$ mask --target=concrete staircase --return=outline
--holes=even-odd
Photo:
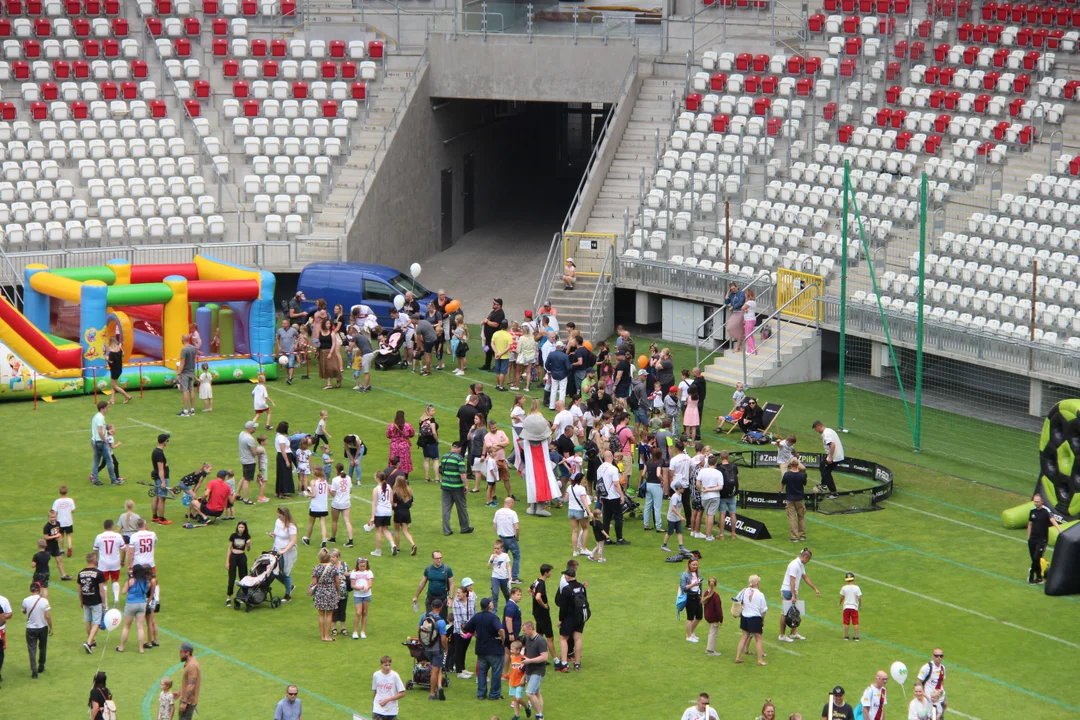
[[[366,175],[370,184],[376,173],[367,174],[374,164],[376,170],[394,137],[394,110],[400,106],[398,120],[408,104],[408,97],[405,103],[401,103],[403,95],[414,93],[416,85],[411,80],[417,69],[418,57],[410,55],[392,55],[388,57],[385,77],[374,86],[369,85],[368,114],[364,122],[353,129],[349,154],[327,198],[313,218],[313,235],[345,234],[348,229],[348,207]],[[379,148],[388,129],[387,143]],[[357,201],[357,206],[364,199],[362,194]]]
[[[812,354],[812,346],[820,342],[818,331],[814,328],[793,323],[785,323],[780,330],[783,345],[777,357],[775,336],[769,340],[759,344],[756,354],[746,356],[747,387],[750,388],[812,380],[804,375],[813,373],[811,366],[817,366],[817,379],[820,379],[820,364],[815,357],[812,363],[793,363],[795,359],[805,354]],[[728,352],[714,357],[713,364],[702,369],[706,380],[732,386],[743,381],[743,353]]]
[[[599,278],[578,276],[574,290],[565,290],[561,280],[557,277],[547,297],[556,311],[561,331],[565,326],[567,322],[574,322],[577,328],[585,338],[592,338],[592,328],[589,321],[589,307]]]
[[[645,77],[629,122],[625,130],[614,160],[606,176],[585,228],[586,232],[613,233],[622,234],[624,230],[623,215],[628,207],[632,215],[638,212],[640,193],[639,176],[642,170],[646,171],[646,179],[650,181],[655,152],[655,133],[659,129],[663,145],[668,135],[671,117],[671,92],[675,92],[677,98],[681,98],[685,85],[683,78]]]

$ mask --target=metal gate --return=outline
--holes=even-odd
[[[824,283],[823,277],[811,274],[780,268],[777,272],[777,306],[783,315],[816,321],[820,319],[820,313],[819,300],[823,293]],[[799,293],[806,287],[812,285],[817,287],[816,292],[808,292],[796,298]]]
[[[604,265],[609,248],[614,248],[616,234],[609,233],[566,232],[563,237],[563,256],[564,266],[567,259],[573,259],[578,275],[589,276],[597,276],[603,273],[610,274],[610,268],[605,272]]]

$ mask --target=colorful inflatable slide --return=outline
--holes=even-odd
[[[275,317],[273,300],[275,279],[272,273],[236,266],[205,256],[195,256],[192,263],[149,265],[135,265],[116,259],[102,266],[54,269],[41,265],[27,265],[24,275],[24,307],[22,312],[0,297],[0,401],[88,393],[108,387],[107,338],[117,336],[124,348],[125,367],[119,384],[132,389],[174,386],[183,335],[196,325],[200,337],[199,364],[206,362],[216,380],[250,380],[262,368],[270,378],[276,377],[277,367],[273,356]]]

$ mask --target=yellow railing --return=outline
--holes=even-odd
[[[564,267],[567,259],[573,259],[578,275],[587,276],[597,276],[604,272],[604,265],[609,247],[614,247],[616,234],[606,233],[566,232],[563,237],[563,255]],[[611,274],[609,268],[606,274]]]
[[[824,279],[820,276],[781,268],[777,272],[777,307],[783,307],[782,314],[791,317],[796,317],[809,320],[820,320],[819,298],[823,295]],[[785,308],[784,305],[808,286],[816,286],[816,292],[812,291],[805,293]]]

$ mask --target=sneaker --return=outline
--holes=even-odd
[[[721,656],[721,653],[713,650],[706,650],[706,655],[709,656],[713,657],[717,657]]]
[[[68,547],[66,553],[68,558],[72,557],[73,552],[71,547]]]
[[[860,638],[858,637],[854,637],[854,642],[859,642]]]
[[[363,631],[361,631],[360,636],[361,639],[366,639],[367,637],[365,632]]]
[[[302,537],[301,539],[302,543],[306,546],[310,546],[310,541],[308,537]]]
[[[392,556],[396,556],[399,552],[399,547],[395,545],[393,545],[391,551]]]
[[[557,667],[555,671],[561,673],[569,673],[569,666],[567,665],[559,665],[561,666]]]
[[[805,641],[806,639],[805,637],[800,634],[796,632],[791,635],[791,637],[795,640]]]
[[[527,703],[525,708],[526,718],[531,717],[532,713],[531,703]],[[543,717],[541,716],[537,716],[541,718]]]
[[[351,637],[353,640],[357,640],[359,639],[359,635],[355,632],[353,632],[351,636]]]
[[[624,546],[628,546],[632,543],[629,541],[624,539],[620,539],[615,542],[616,545]]]
[[[695,636],[691,636],[686,638],[686,641],[689,642],[694,643],[698,643],[699,639]]]
[[[711,536],[705,536],[704,538],[706,542],[711,542],[715,541],[716,537],[709,535]]]
[[[681,545],[678,548],[680,552],[688,552],[687,548],[685,546]]]
[[[320,549],[325,549],[327,545],[327,543],[326,541],[322,541],[320,547],[322,548]]]
[[[371,551],[370,555],[376,557],[381,557],[382,555],[381,550],[374,550],[372,551]]]
[[[186,411],[182,411],[178,413],[177,412],[177,417],[187,417],[187,413]]]
[[[671,552],[671,549],[665,544],[660,547],[661,551],[667,552]]]
[[[781,642],[793,643],[794,641],[792,638],[785,635],[781,635],[777,638]]]
[[[87,643],[84,642],[82,645],[87,654],[92,654],[92,650],[91,646]]]
[[[231,599],[227,599],[225,605],[227,607],[231,607],[232,603]]]
[[[354,547],[354,544],[352,539],[350,538],[344,545],[345,548],[350,548]]]
[[[519,585],[523,584],[521,579],[519,578],[514,578],[512,579],[511,580],[511,585]]]
[[[843,640],[845,641],[849,641],[851,639],[847,636],[844,636]]]
[[[596,559],[596,562],[601,563],[606,563],[608,559],[600,557],[602,558],[600,558]]]
[[[332,537],[329,538],[324,542],[329,543],[336,543],[336,535]]]
[[[264,497],[259,498],[256,502],[260,503],[264,503],[269,502],[269,498],[264,496]]]
[[[158,522],[162,525],[169,525],[173,524],[173,522],[164,518],[159,518]]]

